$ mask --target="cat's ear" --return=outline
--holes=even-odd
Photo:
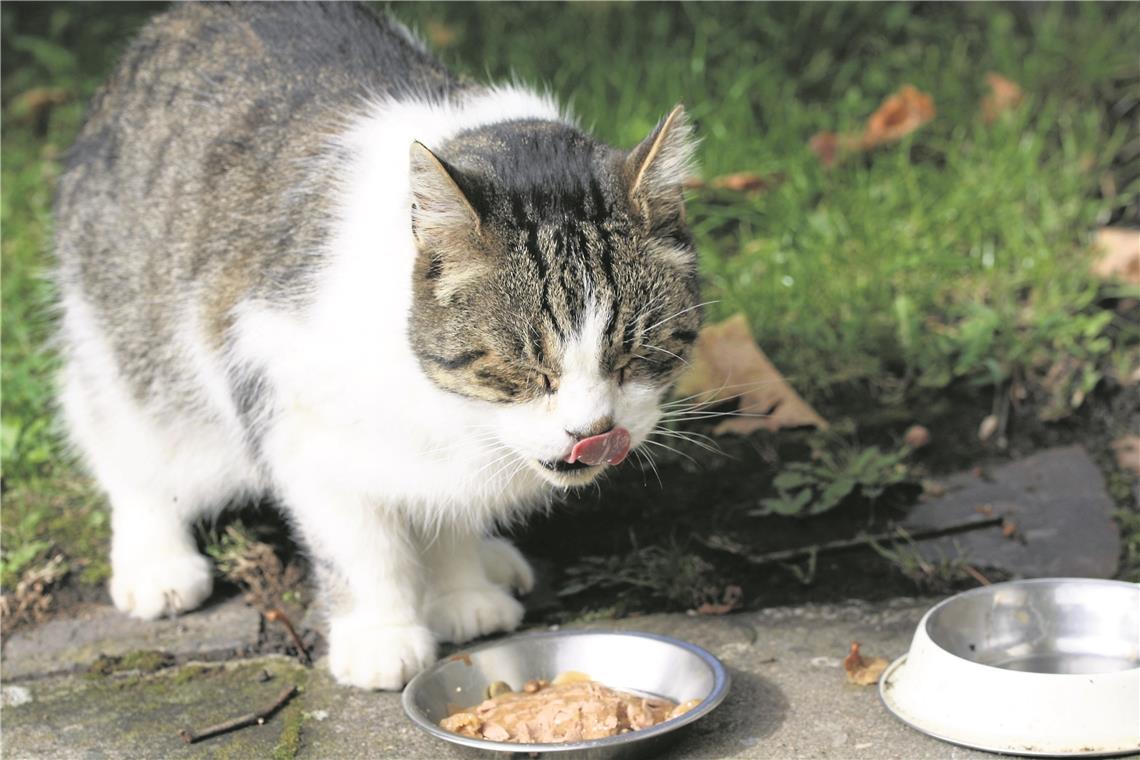
[[[470,202],[443,161],[424,145],[417,141],[412,143],[410,150],[410,184],[412,199],[412,229],[418,241],[440,235],[467,234],[478,234],[480,220]]]
[[[413,234],[419,247],[424,279],[436,299],[443,303],[449,302],[453,296],[485,272],[485,262],[471,253],[479,249],[480,218],[446,164],[418,140],[410,148],[411,221]]]
[[[625,159],[624,173],[628,186],[629,198],[634,208],[652,229],[684,222],[683,182],[694,170],[696,143],[691,125],[682,105],[678,104]]]

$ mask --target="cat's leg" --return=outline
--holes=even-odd
[[[427,619],[432,630],[441,641],[459,643],[494,632],[515,630],[525,614],[522,605],[488,575],[484,562],[484,555],[495,561],[498,577],[513,580],[520,569],[515,559],[529,572],[521,556],[509,556],[510,552],[518,553],[508,543],[486,545],[481,534],[457,528],[444,528],[425,548],[428,577],[426,601]]]
[[[488,537],[481,542],[479,549],[480,559],[487,577],[495,584],[516,590],[524,594],[534,589],[535,579],[533,569],[517,548],[509,541],[500,537]]]
[[[215,431],[183,428],[177,436],[148,415],[111,378],[92,383],[74,361],[64,373],[61,401],[73,441],[110,500],[112,533],[110,593],[116,608],[142,620],[187,611],[200,605],[212,592],[212,564],[197,551],[192,531],[193,520],[218,508],[238,489],[236,467],[241,458],[223,449]]]
[[[338,490],[333,483],[303,474],[291,479],[284,489],[284,499],[300,528],[316,568],[322,603],[329,614],[329,669],[339,683],[365,688],[399,690],[410,678],[435,660],[435,638],[419,616],[423,582],[416,544],[400,516],[355,495]]]

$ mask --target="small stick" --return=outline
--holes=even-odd
[[[255,724],[261,725],[297,693],[297,688],[294,684],[283,690],[270,706],[262,710],[211,726],[196,732],[187,729],[183,729],[177,732],[185,743],[193,743],[234,730]]]
[[[987,586],[992,585],[992,582],[976,568],[969,564],[966,563],[961,566],[963,570],[978,582],[982,586]]]
[[[311,659],[310,655],[289,619],[283,611],[278,608],[274,608],[263,614],[267,621],[272,621],[281,622],[292,640],[297,650],[298,656],[302,663],[307,666],[311,665]]]
[[[712,549],[726,552],[740,557],[750,563],[760,565],[786,561],[815,553],[819,554],[836,553],[878,543],[894,543],[905,540],[919,541],[996,526],[1002,523],[1001,516],[988,519],[967,521],[937,529],[908,533],[900,528],[890,532],[873,535],[866,535],[824,543],[816,545],[755,555],[746,553],[744,547],[726,541],[697,538],[705,545]]]

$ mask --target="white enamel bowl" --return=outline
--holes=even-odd
[[[891,664],[879,682],[882,701],[895,716],[922,732],[959,745],[1008,754],[1058,756],[1101,756],[1140,752],[1140,585],[1116,581],[1084,579],[1037,579],[998,584],[965,592],[937,604],[921,619],[907,655]]]

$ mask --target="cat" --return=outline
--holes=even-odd
[[[397,689],[434,659],[437,642],[458,642],[519,626],[524,610],[510,590],[529,591],[535,576],[520,552],[495,532],[549,501],[551,494],[592,482],[650,436],[701,323],[696,253],[686,223],[681,183],[691,170],[696,138],[682,107],[676,107],[631,151],[609,148],[580,129],[550,98],[519,85],[488,86],[454,76],[402,25],[356,4],[177,4],[144,27],[95,98],[61,174],[54,206],[61,349],[60,402],[70,439],[108,497],[112,508],[111,595],[117,608],[142,620],[191,610],[212,593],[212,566],[196,547],[191,525],[243,500],[270,499],[284,511],[312,561],[328,625],[329,665],[336,681],[364,688]]]

